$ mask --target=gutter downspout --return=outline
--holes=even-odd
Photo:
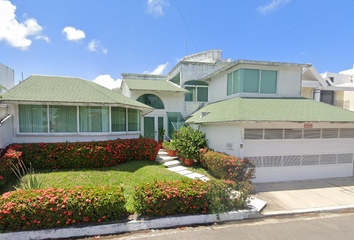
[[[9,114],[6,116],[1,120],[0,121],[0,128],[6,121],[6,120],[10,119],[12,116],[13,115]]]

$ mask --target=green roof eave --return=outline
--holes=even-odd
[[[243,122],[298,122],[311,122],[334,123],[354,123],[354,112],[346,110],[323,103],[308,99],[300,98],[243,98],[238,97],[210,104],[194,113],[185,123],[203,124],[218,123]]]
[[[142,112],[143,115],[147,114],[153,111],[154,109],[150,107],[97,84],[89,81],[72,77],[47,76],[40,75],[32,75],[2,95],[2,102],[7,103],[14,103],[19,104],[23,103],[28,104],[54,104],[77,105],[117,106],[138,109]]]
[[[149,80],[123,79],[123,80],[131,91],[141,91],[162,92],[183,93],[188,93],[189,91],[178,86],[168,81],[164,80]]]

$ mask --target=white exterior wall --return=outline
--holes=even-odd
[[[209,95],[209,102],[213,102],[231,98],[239,96],[252,97],[301,97],[301,89],[302,69],[299,67],[293,67],[271,66],[260,66],[245,64],[241,64],[225,72],[219,74],[211,78],[209,85],[210,92]],[[278,71],[278,77],[277,94],[270,94],[248,93],[240,93],[227,96],[227,75],[232,72],[242,68],[246,68],[268,70],[273,70]]]
[[[324,78],[327,77],[334,77],[334,84],[336,85],[343,84],[347,84],[351,82],[350,79],[351,79],[351,75],[345,74],[333,73],[327,72],[323,74],[320,75],[324,77]]]
[[[12,141],[8,141],[7,145],[13,143],[24,143],[47,142],[66,142],[64,141],[74,142],[99,141],[112,140],[120,138],[120,139],[135,138],[139,137],[140,132],[130,132],[118,133],[114,132],[90,133],[20,133],[19,129],[18,106],[14,104],[8,105],[12,108],[8,111],[15,116],[8,120],[13,127],[13,132],[14,130]]]
[[[1,90],[0,88],[0,94],[3,93],[7,92],[6,91],[11,89],[14,85],[14,71],[10,68],[0,63],[0,85],[4,86],[7,90]]]
[[[243,131],[240,124],[234,123],[227,124],[202,124],[200,130],[205,133],[206,133],[206,137],[208,146],[216,151],[225,153],[234,156],[241,157],[243,153],[242,147],[239,145],[243,144],[242,139],[242,133]],[[227,148],[227,143],[232,144],[232,148]]]
[[[201,125],[201,130],[206,133],[206,138],[208,141],[208,146],[216,151],[222,152],[230,155],[242,158],[247,157],[265,157],[282,156],[305,155],[345,154],[354,154],[354,139],[345,138],[327,139],[292,139],[270,140],[244,140],[244,129],[287,129],[296,128],[303,129],[305,124],[289,123],[245,123],[241,124],[235,123],[224,123],[222,124],[205,124]],[[353,163],[342,163],[340,164],[332,164],[272,167],[258,167],[256,170],[256,178],[253,182],[270,182],[311,179],[353,176]],[[354,124],[336,124],[314,123],[312,128],[354,128]],[[227,147],[227,143],[232,144],[232,149]]]

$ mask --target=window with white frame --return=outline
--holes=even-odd
[[[18,105],[19,127],[19,133],[97,133],[140,131],[140,111],[136,109],[130,109],[119,107],[97,106],[76,106],[54,105]]]
[[[227,77],[227,96],[238,93],[251,93],[272,94],[276,94],[277,90],[277,71],[273,70],[269,70],[251,69],[242,68],[228,74]]]
[[[184,85],[186,90],[187,90],[190,92],[185,94],[185,101],[192,102],[207,102],[208,100],[208,84],[204,82],[195,80],[191,81],[187,81]]]

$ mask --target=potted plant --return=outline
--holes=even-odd
[[[176,148],[173,140],[170,141],[172,142],[164,141],[162,144],[163,148],[166,149],[170,157],[174,157],[175,155]]]

